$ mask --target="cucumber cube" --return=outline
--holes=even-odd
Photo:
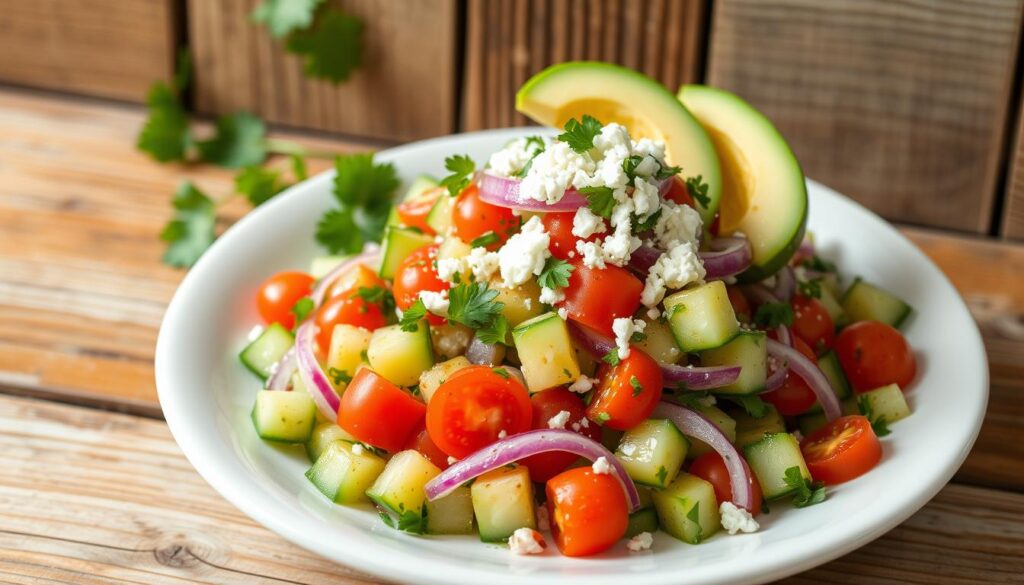
[[[722,346],[731,340],[739,331],[739,325],[728,297],[725,285],[722,281],[714,281],[675,293],[664,300],[665,309],[669,316],[669,323],[678,345],[683,352],[697,352]]]
[[[419,379],[419,391],[425,402],[428,403],[440,385],[444,383],[452,374],[461,369],[472,365],[467,358],[463,356],[459,356],[449,360],[435,364],[432,368],[422,373]]]
[[[473,527],[474,513],[470,488],[463,486],[458,488],[445,497],[432,501],[426,501],[426,529],[429,534],[473,534]]]
[[[555,312],[549,312],[524,322],[513,329],[513,338],[529,392],[534,393],[553,387],[573,383],[580,375],[580,370],[566,324]]]
[[[367,356],[370,366],[379,374],[396,385],[403,386],[411,386],[417,383],[422,373],[434,365],[433,351],[429,327],[422,321],[415,332],[403,331],[399,325],[393,325],[380,328],[374,331],[367,348]]]
[[[785,432],[785,425],[781,416],[774,406],[766,403],[764,416],[759,418],[749,415],[746,411],[738,410],[730,413],[735,422],[736,436],[735,442],[736,446],[742,448],[761,440],[766,433]]]
[[[785,473],[788,468],[797,467],[803,477],[808,481],[812,479],[797,441],[791,434],[783,432],[765,435],[760,441],[744,448],[747,461],[759,483],[765,499],[777,499],[793,493],[797,488],[785,482]]]
[[[691,544],[698,544],[718,531],[721,526],[718,505],[712,484],[696,476],[682,472],[666,489],[653,492],[653,498],[660,526],[667,532],[676,538]]]
[[[706,366],[741,366],[741,371],[737,381],[713,390],[714,394],[751,394],[764,390],[767,377],[767,335],[761,331],[741,331],[729,342],[718,348],[707,350],[701,353],[701,365]]]
[[[332,501],[339,504],[350,504],[368,500],[365,493],[385,468],[385,461],[361,445],[356,446],[350,442],[339,440],[329,444],[305,475],[319,491]]]
[[[912,307],[901,299],[877,286],[857,278],[845,294],[842,300],[842,306],[851,322],[867,320],[880,321],[898,329],[912,311]]]
[[[486,473],[475,480],[470,488],[473,508],[477,520],[481,541],[494,542],[506,541],[515,530],[524,527],[536,529],[533,486],[527,467],[517,466],[499,468]]]
[[[294,335],[277,322],[271,324],[253,341],[245,347],[239,356],[242,363],[251,371],[264,380],[268,378],[272,372],[274,366],[281,358],[294,344]]]
[[[901,388],[896,384],[891,384],[860,394],[859,399],[860,409],[865,415],[870,411],[872,423],[882,418],[887,423],[893,423],[909,416],[911,412]]]
[[[265,390],[258,393],[251,415],[257,433],[262,439],[286,443],[304,443],[308,441],[312,433],[316,420],[317,408],[309,394],[304,392],[270,391]]]
[[[336,441],[342,440],[350,442],[357,442],[357,439],[339,426],[336,422],[328,421],[316,423],[310,438],[305,444],[305,448],[308,456],[311,462],[315,462],[329,445]]]
[[[630,477],[637,483],[658,488],[664,488],[675,479],[685,459],[688,448],[688,441],[671,421],[664,419],[648,419],[626,432],[623,436],[615,453],[616,458],[622,463]]]
[[[406,450],[396,454],[389,460],[384,469],[366,492],[366,496],[378,506],[387,523],[392,527],[403,531],[422,534],[426,528],[424,518],[424,506],[426,499],[424,488],[427,482],[440,474],[441,470],[418,452],[414,450]]]
[[[364,363],[372,334],[369,330],[346,324],[337,324],[333,330],[326,363],[328,370],[332,368],[344,373],[350,378],[354,375],[357,368]]]
[[[386,230],[382,245],[382,259],[379,274],[383,279],[394,279],[398,267],[405,258],[413,252],[423,247],[433,244],[433,237],[416,229],[391,225]]]

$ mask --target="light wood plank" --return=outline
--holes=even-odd
[[[389,140],[409,140],[450,133],[455,129],[455,90],[456,0],[420,0],[405,2],[380,2],[372,0],[348,0],[335,2],[349,13],[361,17],[364,23],[364,64],[348,81],[336,86],[329,82],[305,78],[300,58],[284,52],[281,44],[249,21],[249,14],[259,0],[221,0],[216,2],[188,0],[188,21],[191,47],[195,56],[195,101],[198,112],[221,113],[244,109],[258,114],[271,122]]]
[[[707,79],[710,84],[733,90],[767,114],[790,142],[808,175],[860,200],[890,219],[984,233],[989,230],[1007,133],[1007,112],[1016,64],[1022,8],[1022,1],[921,2],[914,0],[788,0],[768,3],[755,0],[723,0],[715,2]]]
[[[1015,136],[1009,158],[1009,164],[1005,197],[1005,205],[1001,225],[1001,234],[1005,237],[1017,240],[1024,240],[1024,96],[1022,96],[1016,112],[1018,121]]]
[[[174,0],[153,0],[142,2],[135,0],[0,0],[0,79],[4,82],[139,102],[143,101],[149,86],[155,79],[169,79],[173,73],[177,39],[178,3]]]

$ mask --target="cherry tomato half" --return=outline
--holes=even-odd
[[[779,413],[785,416],[793,416],[804,413],[814,405],[817,399],[813,391],[801,377],[791,371],[787,373],[782,386],[775,390],[760,394],[761,398],[775,406]],[[794,336],[793,340],[795,348],[814,363],[816,358],[811,347],[800,338]]]
[[[798,295],[793,298],[792,303],[794,318],[792,329],[795,334],[813,348],[816,354],[822,354],[832,347],[835,336],[835,329],[832,319],[822,303],[816,299]]]
[[[493,232],[497,237],[497,241],[487,248],[494,250],[501,246],[519,227],[519,218],[513,214],[511,209],[493,205],[482,200],[479,196],[479,191],[475,185],[471,185],[462,192],[456,200],[453,211],[453,223],[455,234],[463,241],[468,243],[488,232]]]
[[[596,441],[600,441],[601,433],[600,426],[587,420],[585,414],[586,406],[580,396],[563,387],[557,387],[533,394],[530,400],[532,407],[532,429],[550,429],[549,421],[563,411],[569,412],[569,417],[564,427]],[[532,480],[539,483],[545,482],[564,470],[578,459],[576,455],[564,452],[550,452],[532,456],[521,461],[529,470]],[[574,429],[572,425],[578,425],[578,429]]]
[[[640,299],[644,284],[626,269],[611,265],[603,269],[589,268],[583,264],[582,260],[578,258],[570,262],[574,268],[569,278],[568,286],[563,289],[566,297],[561,306],[567,310],[569,318],[608,336],[613,336],[612,324],[616,318],[631,316],[640,305]]]
[[[386,318],[377,304],[368,302],[363,298],[357,295],[358,289],[353,289],[342,293],[327,300],[316,313],[315,322],[317,329],[316,340],[321,351],[325,354],[329,351],[331,339],[335,326],[339,324],[346,324],[364,328],[372,331],[387,324]]]
[[[501,433],[509,436],[529,430],[531,423],[531,405],[527,390],[514,376],[501,375],[488,366],[469,366],[458,371],[442,383],[431,398],[427,411],[427,429],[433,442],[446,454],[460,459],[496,441]]]
[[[575,212],[551,212],[545,214],[542,220],[545,230],[549,234],[550,240],[549,248],[553,257],[565,260],[569,258],[570,252],[575,252],[576,244],[581,238],[577,238],[572,232]],[[594,241],[600,238],[602,234],[594,234],[586,238],[582,238],[583,241]]]
[[[442,451],[434,444],[427,431],[424,423],[419,431],[414,434],[404,449],[412,449],[417,451],[438,467],[443,470],[449,467],[448,459],[448,455]]]
[[[280,272],[270,277],[261,284],[257,292],[257,309],[265,323],[270,324],[276,322],[288,329],[294,328],[295,323],[295,315],[290,311],[298,300],[310,294],[314,281],[313,277],[305,273],[299,272]]]
[[[663,387],[663,377],[659,364],[642,350],[632,347],[627,357],[623,359],[615,367],[604,363],[598,373],[599,385],[587,410],[587,417],[613,430],[628,430],[648,418],[660,400]]]
[[[689,473],[710,482],[714,488],[716,498],[719,503],[732,500],[732,487],[728,470],[722,457],[716,452],[712,451],[701,456],[694,460],[689,469]],[[754,517],[760,513],[763,497],[759,483],[751,474],[749,482],[751,491],[753,495],[754,506],[752,510],[748,510]]]
[[[679,176],[672,178],[672,183],[663,197],[666,199],[682,205],[687,205],[691,207],[695,207],[695,202],[683,180]]]
[[[396,212],[402,224],[419,229],[428,234],[435,234],[434,230],[430,227],[426,220],[428,215],[440,196],[447,196],[446,190],[443,186],[434,189],[430,189],[413,198],[401,202],[396,208]]]
[[[396,452],[402,449],[422,424],[426,411],[426,406],[414,396],[369,369],[364,367],[358,370],[342,395],[338,416],[338,423],[342,428],[361,441],[390,452]]]
[[[874,467],[881,459],[882,449],[879,441],[866,417],[858,415],[853,415],[840,418],[804,438],[800,446],[809,471],[814,479],[830,485],[841,483],[862,475]]]
[[[881,322],[863,321],[850,325],[842,330],[835,344],[836,352],[843,369],[855,390],[863,392],[893,383],[898,384],[902,390],[908,387],[916,375],[916,360],[910,347],[906,340],[898,330]]]
[[[547,503],[552,534],[559,550],[566,556],[584,556],[598,553],[611,547],[625,535],[628,523],[628,504],[622,488],[615,476],[608,474],[596,474],[589,466],[568,470],[549,480],[546,487]]]
[[[403,311],[412,306],[418,300],[420,291],[429,291],[438,292],[449,289],[450,285],[438,277],[435,264],[438,250],[438,245],[430,245],[421,248],[408,255],[400,264],[397,270],[393,285],[393,292],[396,306]],[[441,325],[445,320],[436,315],[428,315],[428,321],[433,325]]]

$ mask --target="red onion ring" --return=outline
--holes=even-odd
[[[537,454],[556,451],[568,452],[595,461],[602,456],[608,461],[626,496],[631,513],[642,507],[636,487],[623,466],[613,454],[599,443],[572,431],[559,429],[537,429],[508,437],[479,450],[451,466],[426,484],[425,491],[427,498],[432,501],[443,497],[467,482],[489,471]]]
[[[356,264],[376,261],[379,256],[380,247],[376,244],[369,243],[364,248],[363,252],[356,256],[344,261],[319,280],[310,295],[314,303],[314,307],[319,307],[322,303],[326,294],[337,278],[347,270]]]
[[[793,335],[790,329],[785,324],[780,324],[775,330],[776,336],[780,342],[790,347],[794,347]]]
[[[770,392],[779,389],[783,384],[789,371],[788,365],[783,361],[774,356],[770,356],[778,363],[778,367],[771,371],[766,380],[765,388],[764,392]]]
[[[723,459],[729,474],[732,493],[732,503],[749,511],[754,509],[753,493],[750,486],[754,479],[751,471],[745,460],[718,427],[698,412],[682,406],[661,401],[653,411],[652,417],[670,419],[682,433],[700,440],[712,447]]]
[[[297,360],[295,347],[290,347],[274,366],[274,371],[268,379],[266,385],[266,390],[279,391],[287,390],[293,373],[297,370]]]
[[[772,290],[773,294],[780,299],[787,302],[791,300],[796,291],[796,280],[794,272],[790,266],[785,266],[776,273],[776,283]]]
[[[768,339],[768,353],[778,359],[784,360],[790,371],[801,377],[816,396],[828,421],[833,421],[842,416],[840,403],[828,380],[818,366],[797,350],[772,339]]]
[[[749,242],[746,238],[732,237],[722,237],[711,241],[709,245],[712,250],[697,253],[704,265],[708,279],[722,279],[739,274],[750,266],[752,259],[752,249]]]
[[[520,194],[519,190],[522,180],[518,179],[498,176],[486,171],[482,171],[477,174],[477,179],[480,199],[486,202],[497,206],[522,210],[544,212],[563,212],[574,211],[588,204],[586,197],[574,188],[568,188],[557,202],[549,203],[526,197]],[[672,178],[659,182],[659,195],[664,195],[671,185]]]
[[[646,275],[650,269],[660,257],[664,253],[660,250],[651,246],[642,245],[631,254],[628,264],[631,269],[642,275]]]
[[[303,383],[323,416],[333,422],[337,421],[337,413],[340,406],[340,400],[333,386],[319,364],[313,350],[313,340],[315,332],[315,325],[313,321],[306,321],[299,328],[296,334],[296,343],[295,347],[298,364],[298,371]]]

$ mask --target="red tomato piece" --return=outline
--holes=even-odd
[[[844,371],[856,391],[863,392],[893,383],[897,384],[905,390],[916,376],[916,359],[907,341],[898,330],[881,322],[863,321],[850,325],[842,330],[836,341],[835,347],[837,355]]]
[[[358,370],[342,395],[338,416],[338,425],[361,441],[390,452],[401,451],[423,422],[427,407],[413,395],[387,380],[370,369],[365,367]]]
[[[665,199],[683,205],[687,205],[695,208],[695,202],[682,178],[677,176],[672,179],[672,183],[664,196]]]
[[[627,358],[622,359],[616,367],[604,363],[598,373],[599,384],[587,411],[588,418],[614,430],[628,430],[648,418],[660,400],[664,384],[663,377],[659,364],[647,354],[636,347],[632,347]]]
[[[386,318],[377,304],[368,302],[364,298],[357,296],[358,290],[350,290],[327,300],[316,313],[315,322],[317,329],[316,338],[319,349],[325,354],[329,351],[330,343],[334,328],[339,324],[346,324],[364,328],[372,331],[387,324]]]
[[[421,194],[417,197],[403,201],[396,208],[396,212],[402,224],[411,227],[416,227],[428,234],[435,233],[426,220],[429,213],[441,195],[447,196],[445,187],[439,187],[437,188],[428,190]]]
[[[794,313],[794,320],[792,329],[795,334],[813,348],[818,355],[822,354],[832,347],[835,336],[835,329],[833,321],[822,303],[816,299],[797,295],[791,300]]]
[[[417,451],[438,467],[443,470],[449,467],[448,459],[448,455],[442,451],[434,443],[424,425],[419,432],[413,434],[411,439],[404,449],[412,449]]]
[[[738,319],[742,322],[748,323],[752,321],[753,312],[750,304],[744,293],[737,286],[727,286],[727,294],[731,304]]]
[[[600,426],[587,420],[585,414],[586,406],[580,396],[563,387],[557,387],[533,394],[530,400],[532,407],[532,429],[548,429],[550,420],[564,410],[570,414],[564,427],[596,441],[600,441],[601,433]],[[532,456],[519,462],[529,468],[531,478],[536,482],[541,483],[545,482],[564,470],[579,458],[574,454],[563,452],[551,452]],[[577,430],[572,425],[579,425]]]
[[[814,405],[817,399],[813,391],[801,377],[790,371],[781,387],[770,392],[762,393],[759,397],[775,406],[779,413],[785,416],[793,416],[804,413]],[[816,357],[811,347],[800,338],[794,336],[793,340],[795,348],[816,364]]]
[[[584,556],[599,553],[611,547],[625,535],[628,523],[628,505],[623,489],[616,478],[609,474],[597,474],[588,466],[565,471],[547,482],[546,490],[551,529],[557,547],[565,556]]]
[[[276,322],[288,329],[294,328],[295,322],[295,316],[291,310],[297,301],[310,294],[314,283],[313,277],[305,273],[291,271],[277,273],[266,280],[261,284],[257,292],[257,309],[265,323],[270,324]]]
[[[427,410],[427,429],[433,442],[448,455],[460,459],[498,440],[500,435],[509,436],[529,430],[531,423],[531,407],[528,391],[514,376],[500,374],[488,366],[469,366],[458,371],[441,384],[432,397]]]
[[[494,250],[501,246],[519,227],[520,223],[519,217],[515,216],[509,208],[495,206],[480,199],[478,188],[474,185],[470,185],[458,197],[453,208],[453,224],[456,236],[467,243],[489,232],[493,232],[497,237],[497,241],[489,245],[488,249]]]
[[[608,336],[613,336],[612,325],[616,318],[631,316],[640,307],[640,298],[645,284],[626,269],[608,264],[604,269],[587,268],[578,257],[570,262],[574,268],[570,275],[568,285],[564,290],[566,297],[561,306],[567,310],[569,318]]]
[[[866,417],[858,415],[853,415],[840,418],[804,438],[801,443],[801,449],[809,471],[814,479],[832,485],[848,481],[862,475],[877,465],[882,455],[881,445]]]
[[[396,306],[403,311],[412,306],[418,300],[420,291],[429,291],[438,292],[450,289],[450,284],[441,280],[436,271],[438,245],[430,245],[421,248],[408,255],[398,266],[393,284],[393,292]],[[428,315],[428,321],[433,325],[438,325],[444,323],[444,319],[436,315]]]
[[[695,459],[689,469],[689,473],[708,481],[714,487],[716,498],[719,503],[732,500],[732,487],[728,470],[722,457],[716,452],[712,451]],[[752,510],[748,510],[754,517],[760,513],[763,498],[759,482],[751,476],[749,483],[753,496],[754,506]]]
[[[575,251],[575,244],[578,238],[572,234],[573,221],[575,212],[551,212],[544,215],[542,220],[545,230],[549,235],[550,239],[549,248],[553,257],[565,260],[569,258],[569,252]]]

